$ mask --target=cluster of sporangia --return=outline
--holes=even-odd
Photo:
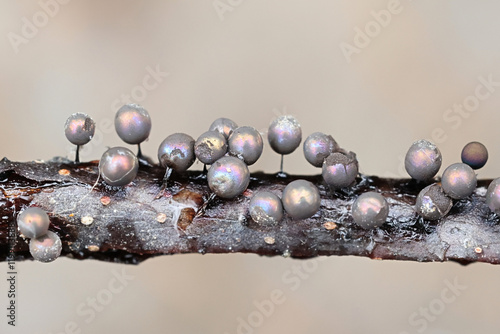
[[[160,165],[166,169],[163,184],[164,188],[172,172],[181,173],[191,167],[196,158],[205,165],[206,178],[213,197],[231,199],[240,195],[247,189],[250,179],[249,165],[255,164],[263,152],[263,140],[261,135],[255,128],[248,126],[238,127],[236,123],[226,118],[219,118],[196,140],[184,133],[176,133],[166,137],[159,147],[158,154]],[[475,169],[483,167],[488,157],[488,152],[482,143],[472,142],[465,146],[462,152],[462,163],[451,164],[444,172],[440,183],[434,183],[424,188],[417,197],[415,211],[426,220],[437,220],[445,216],[453,205],[453,200],[465,199],[472,194],[477,184]],[[99,164],[99,174],[109,186],[121,187],[133,182],[138,172],[141,155],[140,144],[149,137],[151,129],[151,118],[145,109],[135,104],[128,104],[119,109],[115,118],[115,128],[120,138],[125,142],[139,147],[138,156],[125,147],[112,147],[103,154]],[[249,214],[257,224],[270,225],[279,223],[285,211],[294,220],[308,219],[318,212],[321,202],[318,188],[311,182],[304,180],[295,180],[287,185],[280,196],[271,192],[256,192],[250,201]],[[321,167],[324,181],[332,190],[354,186],[358,173],[358,162],[354,153],[342,149],[330,135],[318,132],[308,136],[303,145],[304,156],[314,167]],[[61,241],[56,234],[48,231],[49,221],[47,214],[38,208],[28,208],[18,216],[18,226],[24,237],[33,238],[30,243],[30,251],[35,259],[48,263],[58,257],[61,251]],[[434,178],[441,166],[442,157],[438,147],[426,140],[420,140],[412,144],[406,155],[405,166],[410,176],[425,185]],[[365,229],[374,228],[386,223],[390,206],[384,196],[376,192],[367,192],[357,197],[352,206],[352,218],[355,223]],[[268,131],[268,140],[272,149],[282,156],[292,153],[300,145],[302,138],[301,126],[293,116],[280,116],[271,122]],[[89,142],[94,135],[95,123],[87,114],[77,113],[69,117],[65,125],[65,133],[68,140],[77,146],[76,163],[80,146]],[[500,177],[491,183],[486,194],[487,205],[496,213],[500,215]],[[211,167],[206,171],[206,164]]]

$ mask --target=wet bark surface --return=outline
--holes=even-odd
[[[353,255],[381,259],[407,260],[423,262],[436,261],[455,261],[465,264],[477,261],[500,264],[500,219],[487,208],[484,197],[490,180],[480,180],[474,194],[466,200],[455,201],[452,209],[446,217],[436,222],[425,221],[418,216],[413,208],[417,194],[425,185],[409,179],[389,179],[360,175],[354,188],[332,191],[323,183],[320,175],[310,176],[289,175],[284,178],[274,174],[253,173],[247,192],[233,200],[214,199],[207,201],[211,193],[205,178],[197,171],[172,176],[165,191],[161,192],[161,181],[165,171],[157,166],[142,166],[135,181],[126,187],[113,188],[98,180],[98,162],[75,164],[63,159],[41,162],[18,163],[3,159],[0,164],[0,260],[5,261],[12,249],[16,261],[32,259],[28,249],[28,241],[18,234],[16,222],[17,214],[28,206],[37,206],[47,211],[51,220],[50,230],[58,233],[63,243],[62,256],[78,259],[92,259],[122,263],[136,264],[148,258],[160,255],[187,253],[252,253],[261,255],[306,258],[327,255]],[[276,226],[261,226],[252,221],[248,213],[248,205],[253,193],[266,190],[280,195],[285,186],[294,179],[306,179],[317,185],[322,198],[320,210],[311,218],[294,222],[287,214]],[[371,230],[364,230],[353,223],[350,211],[355,198],[365,191],[378,191],[387,198],[390,208],[388,220],[382,227]]]

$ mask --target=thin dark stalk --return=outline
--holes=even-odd
[[[75,163],[79,163],[80,162],[79,153],[80,149],[80,145],[76,145]]]
[[[138,148],[137,158],[140,160],[143,160],[144,158],[143,154],[142,153],[141,145],[139,144],[137,144]]]

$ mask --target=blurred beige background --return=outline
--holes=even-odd
[[[490,161],[479,173],[479,178],[499,177],[500,157],[497,147],[500,97],[500,26],[498,1],[482,1],[480,5],[469,1],[361,1],[248,1],[232,0],[200,1],[69,1],[44,0],[37,2],[3,1],[0,5],[0,101],[0,155],[14,160],[47,159],[57,155],[74,156],[61,129],[69,113],[88,112],[96,121],[100,132],[82,153],[82,160],[98,159],[107,146],[122,145],[112,126],[113,115],[125,99],[145,105],[153,119],[153,132],[143,151],[154,158],[159,142],[172,132],[186,132],[196,137],[206,130],[212,120],[225,115],[241,125],[251,125],[264,132],[274,116],[289,112],[301,121],[304,137],[315,131],[329,132],[344,147],[357,153],[363,173],[405,178],[401,162],[411,142],[422,137],[437,141],[444,157],[443,167],[459,160],[461,148],[470,140],[482,141],[490,150]],[[319,262],[240,255],[187,255],[156,258],[137,266],[62,259],[48,265],[27,262],[19,264],[18,326],[13,330],[1,316],[0,333],[308,333],[386,333],[403,334],[498,333],[500,300],[500,267],[488,265],[428,264],[374,261],[362,258],[332,257]],[[298,150],[285,158],[285,170],[290,173],[317,173]],[[266,146],[262,158],[250,169],[276,172],[280,158]],[[120,292],[110,293],[109,283],[123,270],[131,278]],[[259,311],[274,290],[282,291],[281,302],[271,310]],[[5,279],[0,280],[1,309],[7,304]],[[464,289],[450,290],[449,285],[455,281]],[[96,297],[96,310],[90,307]]]

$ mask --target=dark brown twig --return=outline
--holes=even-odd
[[[65,160],[42,162],[17,163],[3,159],[0,163],[0,260],[7,260],[10,248],[8,233],[16,228],[15,219],[19,211],[30,205],[39,206],[48,212],[51,219],[51,230],[57,232],[63,241],[63,256],[79,259],[93,259],[125,263],[138,263],[147,258],[165,254],[192,253],[253,253],[261,255],[307,258],[323,255],[353,255],[373,258],[421,261],[456,261],[462,263],[479,262],[500,263],[500,226],[498,217],[490,212],[484,202],[484,194],[491,179],[479,181],[477,190],[469,199],[456,202],[450,213],[438,222],[425,221],[415,214],[412,206],[419,191],[424,185],[408,179],[386,179],[362,176],[352,190],[332,192],[323,184],[320,176],[281,176],[259,173],[253,174],[248,190],[241,196],[233,200],[212,199],[208,204],[203,200],[211,197],[205,178],[199,177],[201,172],[189,172],[182,176],[172,176],[162,197],[155,199],[160,190],[165,171],[156,166],[142,165],[135,183],[123,188],[111,188],[99,181],[94,188],[98,175],[97,162],[75,164]],[[253,192],[264,190],[280,193],[286,184],[297,178],[304,178],[316,184],[320,190],[322,201],[320,211],[310,219],[295,222],[286,215],[280,224],[272,227],[262,227],[253,222],[246,211]],[[352,222],[350,207],[357,195],[368,190],[381,192],[388,200],[391,207],[388,221],[381,228],[365,231]],[[30,259],[27,242],[17,232],[13,246],[16,261]]]

